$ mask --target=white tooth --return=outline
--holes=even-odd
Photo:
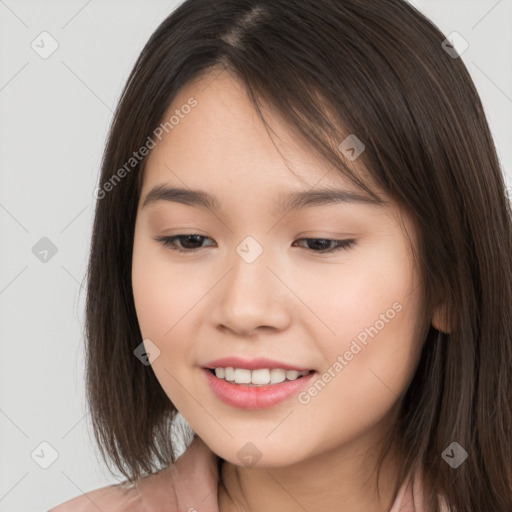
[[[298,377],[299,373],[298,371],[294,370],[287,370],[286,373],[286,378],[289,380],[294,380]]]
[[[279,383],[285,381],[286,377],[286,371],[282,369],[272,369],[270,372],[270,381],[272,384]]]
[[[219,378],[239,384],[260,385],[275,384],[283,382],[287,380],[291,381],[295,380],[300,376],[308,375],[311,372],[307,370],[300,372],[296,370],[272,369],[263,369],[251,370],[239,368],[228,367],[224,368],[220,367],[215,369],[215,375]]]
[[[234,370],[235,382],[238,384],[247,384],[251,383],[251,370],[245,369],[241,369],[237,368]]]
[[[258,369],[252,371],[252,375],[251,382],[254,384],[269,384],[270,382],[270,371],[267,369]]]

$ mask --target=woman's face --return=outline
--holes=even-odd
[[[285,207],[288,196],[328,188],[367,197],[337,171],[316,156],[269,111],[263,111],[275,133],[273,138],[289,166],[278,152],[242,87],[227,72],[195,81],[180,91],[164,119],[175,117],[148,157],[136,222],[132,273],[134,298],[139,324],[155,373],[164,391],[190,425],[214,452],[235,464],[251,463],[264,466],[284,466],[331,450],[377,439],[396,417],[398,402],[410,382],[418,362],[421,348],[420,295],[419,277],[413,264],[410,246],[395,203],[380,205],[365,201],[322,200],[305,202],[301,208]],[[287,365],[316,372],[293,384],[279,383],[265,392],[257,387],[220,381],[205,369],[211,361],[226,357],[274,359],[276,369]],[[215,205],[187,204],[185,194],[170,193],[143,205],[149,192],[158,185],[215,195]],[[284,378],[284,371],[249,373],[242,362],[237,377]],[[158,238],[193,234],[201,236],[180,238],[166,247]],[[412,243],[416,243],[414,229],[407,217],[402,218]],[[210,387],[210,380],[222,385],[226,395],[222,398]],[[288,395],[274,403],[271,394],[288,388]],[[353,240],[336,251],[326,252],[339,244],[327,240]],[[269,370],[269,362],[256,367]]]

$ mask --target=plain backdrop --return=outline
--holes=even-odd
[[[56,1],[0,0],[0,314],[0,512],[40,512],[80,494],[119,481],[107,471],[94,445],[84,395],[83,333],[84,277],[87,262],[95,201],[93,191],[96,187],[103,148],[112,113],[129,72],[146,40],[178,3],[170,0],[66,0]],[[476,0],[472,1],[416,0],[414,4],[437,24],[446,35],[456,30],[470,45],[462,56],[482,97],[508,184],[512,183],[512,0]],[[45,36],[47,52],[53,43],[59,46],[47,59],[40,57],[42,43],[33,48]],[[48,251],[42,262],[41,250]]]

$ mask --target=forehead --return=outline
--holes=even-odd
[[[204,73],[181,88],[165,112],[160,126],[166,128],[147,158],[144,166],[143,191],[158,184],[167,182],[183,186],[201,185],[221,188],[224,183],[236,181],[242,182],[255,193],[261,191],[267,193],[279,189],[308,189],[317,184],[357,191],[358,187],[315,150],[291,124],[262,102],[261,109],[271,133],[260,118],[243,84],[229,72],[216,70]],[[364,167],[357,162],[345,160],[345,164],[367,183],[372,181]]]

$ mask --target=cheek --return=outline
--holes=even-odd
[[[305,414],[315,419],[314,424],[316,429],[320,428],[325,430],[324,438],[337,438],[340,434],[347,440],[384,421],[388,421],[396,410],[399,399],[406,390],[414,374],[421,352],[421,344],[415,334],[416,305],[404,294],[393,294],[389,296],[381,295],[367,296],[368,304],[359,308],[357,303],[343,303],[344,313],[337,319],[331,318],[337,335],[317,336],[317,349],[322,353],[325,364],[317,380],[300,398]]]
[[[134,252],[132,266],[132,285],[136,312],[141,332],[144,338],[158,338],[163,331],[164,327],[165,317],[162,312],[169,309],[168,298],[165,292],[166,288],[163,276],[158,280],[159,271],[158,266],[155,267],[153,261],[146,256],[147,251],[142,245],[136,245]]]
[[[198,300],[197,296],[200,291],[194,288],[194,281],[187,280],[186,275],[178,265],[171,265],[166,261],[165,254],[157,244],[144,241],[138,242],[136,237],[133,254],[132,269],[132,283],[135,307],[142,338],[151,340],[160,349],[160,354],[151,364],[154,373],[168,397],[178,408],[186,410],[188,395],[182,391],[185,378],[183,373],[184,361],[188,360],[188,343],[182,343],[191,327],[189,323],[193,316],[187,314]]]
[[[151,364],[156,377],[169,398],[180,410],[187,411],[190,406],[190,395],[184,391],[191,367],[197,364],[197,347],[192,343],[194,335],[200,328],[200,322],[204,316],[197,313],[204,307],[205,297],[212,285],[212,275],[205,268],[192,271],[190,265],[177,263],[175,258],[172,263],[167,253],[156,243],[142,241],[135,244],[132,265],[132,284],[137,318],[143,339],[150,339],[160,349],[160,354]]]
[[[171,332],[180,321],[206,291],[208,281],[202,280],[198,277],[190,277],[190,269],[184,272],[184,266],[175,263],[171,264],[165,250],[155,241],[142,239],[139,241],[136,235],[134,247],[132,266],[132,284],[135,306],[142,335],[148,338],[163,340],[169,337]]]
[[[323,356],[326,373],[337,376],[327,385],[335,395],[342,394],[349,404],[354,400],[373,405],[395,400],[406,388],[415,370],[421,351],[421,342],[418,329],[418,319],[421,313],[420,287],[405,245],[390,242],[386,247],[374,248],[344,266],[332,265],[333,270],[323,274],[316,287],[304,283],[310,300],[308,305],[322,321],[309,323],[314,330],[311,334]]]
[[[368,245],[339,263],[322,264],[317,272],[298,272],[293,277],[293,281],[302,300],[309,310],[308,317],[313,313],[320,321],[308,323],[318,329],[313,338],[318,340],[327,339],[329,346],[344,344],[342,340],[353,337],[380,320],[382,314],[393,319],[390,323],[386,322],[386,331],[391,324],[403,326],[406,313],[396,313],[400,306],[393,308],[393,304],[398,303],[413,316],[418,313],[417,295],[419,288],[413,266],[404,247],[391,238],[384,243]]]

